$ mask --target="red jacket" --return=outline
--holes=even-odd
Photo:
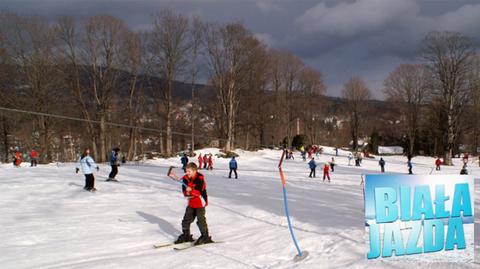
[[[38,155],[36,151],[34,150],[32,150],[31,155],[32,158],[36,158]]]
[[[438,158],[435,162],[436,166],[440,166],[442,163],[443,162],[439,159]]]
[[[208,158],[208,163],[211,167],[213,164],[213,160],[211,156]]]
[[[201,155],[198,157],[199,164],[201,167],[202,161],[203,159]]]
[[[323,169],[324,173],[328,173],[329,171],[329,166],[326,164],[325,164]]]
[[[197,172],[191,180],[186,174],[182,179],[182,180],[185,185],[182,186],[183,193],[185,197],[190,197],[189,200],[188,206],[192,208],[202,208],[208,206],[208,197],[206,189],[206,183],[203,175]],[[193,190],[189,193],[187,193],[185,184]]]

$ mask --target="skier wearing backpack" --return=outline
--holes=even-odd
[[[118,180],[114,178],[118,173],[118,167],[119,165],[118,156],[120,149],[118,148],[114,148],[111,153],[109,161],[111,167],[111,171],[106,181],[113,181],[118,182]]]
[[[235,179],[238,179],[237,169],[238,167],[237,162],[235,158],[236,157],[232,157],[231,161],[229,163],[230,172],[229,173],[229,177],[230,179],[233,171],[235,175]]]
[[[314,159],[315,158],[311,158],[311,159],[308,164],[310,168],[310,173],[309,177],[312,178],[312,174],[314,179],[316,176],[316,169],[317,165]]]
[[[177,244],[188,242],[196,242],[193,244],[198,245],[211,243],[215,242],[211,238],[208,231],[208,227],[205,215],[205,209],[208,204],[208,198],[204,176],[197,171],[197,167],[195,163],[189,163],[186,167],[186,173],[181,179],[183,183],[182,189],[184,196],[189,199],[182,222],[182,233],[174,243]],[[197,218],[197,225],[202,235],[195,241],[190,231],[190,224]]]
[[[85,190],[94,192],[96,189],[94,186],[95,180],[92,168],[94,168],[98,171],[99,171],[99,167],[98,166],[90,155],[90,151],[87,147],[83,153],[80,157],[77,163],[76,172],[77,173],[81,170],[82,172],[85,176],[85,184],[84,188]]]

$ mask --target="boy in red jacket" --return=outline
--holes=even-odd
[[[324,174],[323,172],[323,181],[325,181],[325,178],[328,178],[328,182],[330,182],[329,169],[330,168],[328,164],[326,162],[323,169]]]
[[[189,199],[182,222],[182,233],[174,243],[177,244],[187,242],[193,242],[194,240],[190,232],[190,225],[197,217],[197,224],[200,231],[201,235],[195,243],[195,245],[207,244],[208,243],[214,243],[208,233],[208,227],[205,215],[205,208],[208,204],[208,197],[206,189],[206,183],[203,175],[197,172],[197,167],[195,163],[189,163],[186,167],[186,173],[181,179],[183,183],[182,189],[184,196]]]
[[[210,154],[208,158],[208,166],[207,170],[213,170],[213,163],[212,154]]]
[[[203,159],[201,154],[200,152],[198,159],[199,164],[198,168],[201,169],[202,169],[202,165]]]
[[[437,158],[436,162],[435,160],[436,170],[439,171],[441,170],[440,165],[441,167],[442,162],[440,158]]]

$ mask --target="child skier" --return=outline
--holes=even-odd
[[[204,154],[203,159],[203,168],[206,169],[207,169],[207,165],[208,159],[207,154]]]
[[[99,167],[98,166],[90,155],[90,150],[87,148],[80,157],[77,163],[76,172],[77,173],[81,170],[82,172],[85,176],[85,185],[84,189],[88,191],[92,191],[92,192],[96,191],[96,187],[95,189],[94,184],[95,179],[93,173],[92,168],[94,168],[98,171],[99,171]]]
[[[197,225],[202,235],[193,244],[198,245],[210,243],[214,243],[208,233],[208,227],[205,215],[205,208],[208,204],[208,197],[206,187],[206,183],[202,174],[198,173],[196,164],[190,162],[186,167],[186,173],[182,178],[183,185],[182,190],[185,197],[190,198],[182,221],[182,233],[175,242],[175,244],[189,242],[193,242],[194,240],[190,232],[190,225],[197,217]]]
[[[16,151],[14,159],[14,163],[13,161],[15,167],[18,167],[16,168],[20,167],[22,161],[22,157],[20,152],[18,151]]]
[[[407,165],[409,173],[409,174],[413,174],[412,168],[413,170],[413,165],[411,159],[412,158],[408,158]]]
[[[381,173],[384,173],[385,171],[385,160],[382,158],[381,157],[379,161],[379,165],[381,168]]]
[[[207,170],[213,170],[213,161],[212,154],[209,154],[208,160],[206,161],[208,161],[208,165]]]
[[[235,157],[232,157],[231,161],[229,163],[230,172],[229,173],[229,177],[230,179],[233,171],[235,175],[235,179],[239,178],[238,177],[237,172],[238,165],[237,164],[237,160],[236,162]]]
[[[38,155],[37,151],[33,150],[32,150],[30,154],[31,163],[31,167],[37,166],[38,160]]]
[[[311,158],[311,159],[308,164],[310,168],[310,173],[309,177],[312,178],[312,173],[314,178],[316,177],[316,167],[317,165],[314,159],[315,158]]]
[[[440,158],[437,158],[436,162],[435,160],[436,170],[439,171],[441,170],[441,166],[442,162]]]
[[[198,169],[202,169],[203,158],[201,153],[200,152],[198,159],[199,164]]]
[[[186,165],[188,164],[188,160],[189,161],[186,153],[185,152],[181,158],[182,168],[185,173],[186,171]]]
[[[330,164],[331,171],[334,172],[335,162],[334,157],[332,157]]]
[[[118,180],[114,178],[118,173],[118,168],[119,164],[118,160],[118,156],[120,149],[118,148],[114,148],[111,153],[109,161],[111,167],[111,171],[107,180],[105,181],[113,181],[118,182]]]
[[[323,180],[324,182],[326,178],[328,178],[328,182],[330,182],[329,170],[329,166],[326,162],[323,168]]]

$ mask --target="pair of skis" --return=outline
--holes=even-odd
[[[195,245],[194,242],[187,242],[178,244],[172,243],[170,243],[154,245],[152,246],[156,249],[159,249],[169,247],[173,247],[173,250],[178,251],[180,251],[195,247],[199,247],[212,244],[223,243],[221,242],[214,242],[205,244]]]

